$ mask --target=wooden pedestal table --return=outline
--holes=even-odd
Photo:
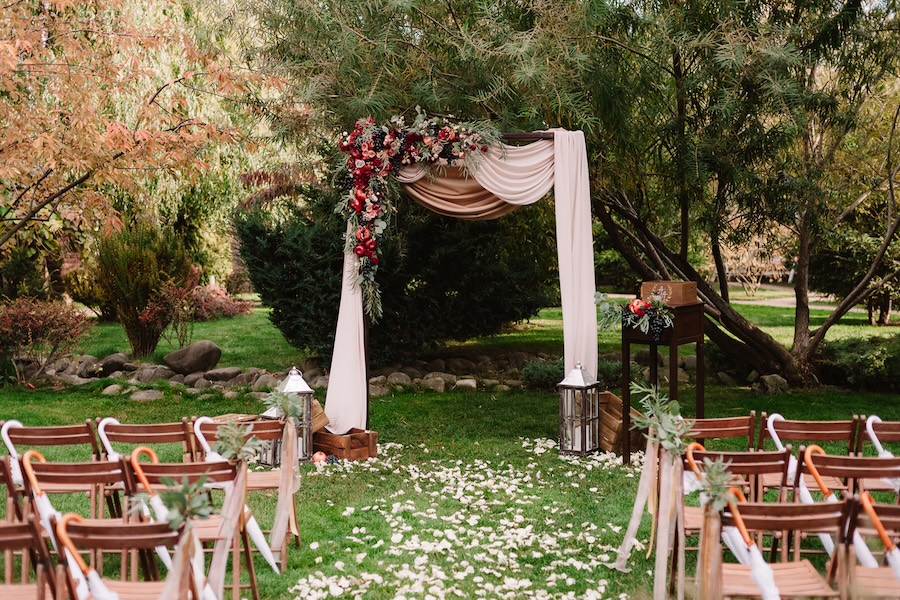
[[[659,340],[654,340],[650,335],[629,327],[622,327],[622,362],[623,408],[622,415],[624,432],[630,431],[631,403],[630,378],[631,344],[648,344],[650,353],[650,383],[658,386],[658,346],[669,346],[669,399],[678,400],[678,347],[683,344],[696,343],[696,418],[704,418],[704,387],[703,350],[704,346],[703,319],[704,314],[702,302],[672,307],[674,315],[674,326],[663,331]],[[624,434],[622,443],[623,459],[624,464],[630,464],[631,445],[629,436]]]

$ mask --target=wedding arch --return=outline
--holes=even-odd
[[[415,201],[440,214],[461,219],[480,220],[499,218],[524,205],[539,201],[553,188],[554,194],[564,339],[564,360],[566,373],[580,363],[589,371],[596,374],[598,353],[592,230],[587,156],[583,132],[555,129],[547,131],[503,136],[506,141],[518,140],[531,142],[520,146],[503,143],[496,134],[468,125],[420,116],[408,129],[398,117],[388,126],[376,125],[370,118],[359,121],[354,131],[341,137],[340,149],[347,154],[346,196],[341,210],[348,216],[347,241],[344,257],[341,298],[325,409],[332,432],[342,434],[353,428],[367,427],[368,391],[364,311],[375,315],[381,308],[375,276],[378,266],[378,240],[390,211],[385,198],[385,179],[392,176]]]

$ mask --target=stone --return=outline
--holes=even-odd
[[[193,383],[193,387],[199,389],[203,389],[211,387],[211,382],[206,379],[202,377]]]
[[[614,352],[604,353],[599,356],[599,360],[608,361],[618,362],[622,363],[622,354],[619,350]]]
[[[82,356],[73,354],[70,358],[68,365],[62,370],[62,375],[75,375],[79,367]]]
[[[784,378],[777,374],[760,376],[758,381],[752,385],[752,389],[757,393],[769,395],[776,395],[789,391],[789,384]]]
[[[481,365],[491,363],[492,361],[491,357],[486,355],[479,355],[472,358],[473,362],[477,365]]]
[[[251,392],[248,396],[258,400],[263,400],[269,395],[265,392]]]
[[[692,371],[696,371],[697,361],[697,357],[694,355],[686,355],[680,358],[680,366],[687,370]]]
[[[154,369],[153,378],[156,380],[168,380],[177,374],[174,371],[167,367],[163,366],[158,366]]]
[[[422,360],[413,360],[410,364],[410,366],[420,371],[424,371],[428,369],[427,368],[428,363]]]
[[[169,380],[170,384],[174,385],[179,384],[184,384],[185,376],[180,374],[176,374],[169,378]]]
[[[519,389],[523,387],[524,386],[524,382],[520,380],[519,380],[510,379],[505,381],[505,384],[511,388],[515,389]]]
[[[434,359],[426,364],[424,370],[428,372],[442,372],[446,370],[445,360],[441,359]]]
[[[382,384],[370,384],[368,387],[370,397],[382,397],[390,394],[392,390],[390,386]]]
[[[387,377],[383,375],[377,375],[379,376],[371,377],[368,381],[371,387],[373,385],[379,386],[383,386],[387,381]]]
[[[408,376],[412,379],[422,378],[422,372],[416,367],[409,366],[407,367],[403,367],[400,371]]]
[[[207,400],[211,399],[215,397],[215,395],[210,393],[206,393],[199,395],[196,399],[199,401]]]
[[[76,375],[65,374],[55,376],[56,380],[69,385],[83,385],[91,382],[93,379],[86,378],[82,378]]]
[[[204,377],[204,372],[196,372],[184,376],[183,383],[188,386],[192,386],[198,380]]]
[[[200,340],[165,356],[163,360],[166,365],[174,371],[185,375],[199,371],[207,371],[215,368],[221,356],[221,349],[213,342],[206,340]]]
[[[112,373],[107,377],[114,379],[123,379],[126,377],[124,372],[122,371],[116,371]]]
[[[514,368],[521,369],[529,360],[528,355],[523,352],[511,352],[507,357],[508,364]]]
[[[207,370],[204,376],[208,381],[228,381],[241,374],[241,369],[238,367],[225,367],[221,368]]]
[[[472,361],[462,358],[451,358],[446,361],[446,370],[450,373],[457,375],[463,375],[470,374],[475,372],[475,365]]]
[[[108,376],[112,373],[122,370],[124,366],[128,361],[127,355],[123,353],[114,353],[102,358],[98,363],[98,375],[102,377]]]
[[[302,367],[302,371],[305,375],[309,371],[321,370],[323,365],[321,358],[317,357],[311,357],[304,360]]]
[[[182,389],[185,387],[183,383],[169,379],[168,382],[169,386],[174,389]]]
[[[142,402],[158,400],[164,398],[164,393],[158,390],[149,389],[151,390],[139,390],[130,395],[130,400],[137,402]]]
[[[324,371],[320,368],[316,368],[310,369],[302,371],[303,378],[308,382],[313,380],[317,377],[324,375]]]
[[[513,390],[510,386],[502,384],[498,384],[500,385],[495,385],[492,389],[492,391],[499,392],[507,392]]]
[[[117,395],[121,393],[123,389],[123,386],[119,384],[111,384],[103,389],[101,392],[102,395],[111,396]]]
[[[266,373],[259,376],[253,384],[253,389],[258,391],[265,389],[273,389],[277,387],[281,381],[280,379],[270,374]]]
[[[716,374],[716,376],[720,382],[726,385],[733,386],[737,385],[737,381],[733,375],[725,371],[721,371]]]
[[[95,357],[85,355],[82,359],[75,374],[79,377],[84,378],[89,378],[97,376],[97,367],[98,359]]]
[[[454,390],[465,391],[476,391],[478,388],[478,384],[476,380],[468,378],[466,379],[459,379],[455,384],[453,388]]]
[[[310,382],[310,386],[314,389],[327,389],[329,382],[329,376],[318,376],[314,381]]]
[[[234,399],[238,397],[239,393],[235,391],[231,390],[224,392],[223,396],[227,399]]]
[[[191,395],[195,395],[199,393],[201,391],[198,389],[193,387],[189,387],[184,390],[185,395],[186,394]]]
[[[147,383],[152,381],[155,379],[154,375],[156,370],[156,366],[148,366],[140,369],[133,374],[133,381],[141,383]]]
[[[446,387],[446,383],[443,378],[435,377],[427,378],[422,380],[422,384],[424,388],[432,390],[441,393],[445,392]]]
[[[637,351],[634,356],[633,360],[640,365],[647,366],[650,364],[651,356],[649,349],[644,348]],[[663,358],[661,354],[657,351],[657,365],[662,366],[663,364]]]
[[[492,388],[500,384],[500,381],[493,379],[486,379],[482,380],[482,385],[487,388]]]
[[[443,380],[447,384],[454,384],[457,380],[456,376],[448,373],[437,371],[427,373],[422,379],[430,379],[439,378]]]
[[[141,367],[137,364],[132,362],[128,362],[123,365],[122,370],[125,371],[132,372],[137,370]]]
[[[408,374],[401,372],[395,372],[388,375],[387,380],[390,384],[394,385],[403,386],[408,386],[412,384],[412,378]]]
[[[751,371],[747,378],[747,382],[752,384],[753,383],[754,383],[759,379],[761,374],[758,371],[755,370]]]
[[[248,371],[240,374],[228,381],[227,385],[230,387],[238,387],[249,386],[254,382],[257,375]]]

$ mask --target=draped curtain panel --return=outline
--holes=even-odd
[[[449,168],[430,177],[420,164],[404,167],[396,178],[417,202],[442,215],[469,220],[493,219],[508,214],[520,206],[535,203],[554,188],[557,239],[563,320],[565,369],[567,373],[579,363],[596,375],[598,355],[596,308],[594,302],[595,287],[588,170],[585,142],[582,131],[554,130],[554,139],[537,141],[523,146],[494,145],[483,157],[476,171],[468,177],[458,168]],[[367,387],[362,298],[356,279],[356,257],[352,252],[345,255],[342,294],[325,410],[330,422],[328,429],[335,433],[346,433],[350,428],[365,428]]]

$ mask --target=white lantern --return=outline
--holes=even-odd
[[[314,392],[303,378],[302,374],[296,367],[292,367],[287,376],[277,387],[277,391],[287,394],[295,394],[300,397],[301,405],[301,413],[295,424],[297,429],[298,451],[297,455],[299,461],[311,461],[313,444],[312,439],[312,404]],[[270,464],[276,467],[280,462],[280,441],[275,441],[272,446],[272,452],[268,461],[262,460],[263,464]],[[280,419],[285,416],[274,406],[261,413],[260,417],[264,419]]]
[[[595,377],[584,369],[581,363],[577,363],[575,368],[557,385],[560,396],[560,434],[559,445],[561,453],[582,455],[599,450],[600,445],[600,384]]]

